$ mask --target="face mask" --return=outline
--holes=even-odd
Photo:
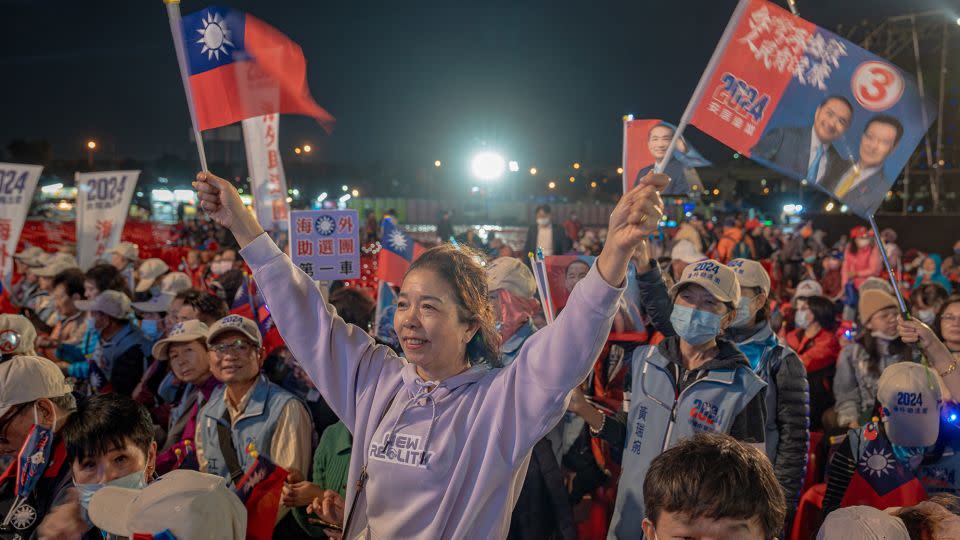
[[[147,337],[154,341],[158,339],[162,333],[159,328],[158,320],[149,319],[139,320],[139,325],[141,329]]]
[[[699,310],[685,306],[674,305],[671,317],[671,323],[679,336],[688,343],[695,346],[706,343],[720,334],[721,316],[711,312]]]
[[[809,257],[804,257],[803,260],[806,263],[811,264],[816,262],[816,257],[814,256],[807,256]]]
[[[916,314],[918,319],[929,326],[935,322],[936,317],[936,313],[932,310],[918,310]]]
[[[750,306],[751,298],[741,297],[738,304],[735,319],[732,324],[733,327],[741,328],[748,326],[752,323],[754,314],[751,311]]]
[[[113,480],[104,484],[103,483],[85,484],[74,484],[77,489],[84,519],[88,520],[87,512],[93,495],[98,491],[104,487],[109,486],[131,489],[143,489],[145,486],[145,468],[130,474]]]
[[[231,270],[233,265],[232,261],[218,261],[211,264],[211,270],[213,274],[217,275],[221,275]]]
[[[871,244],[873,242],[868,238],[860,238],[856,239],[856,245],[860,248],[865,248]]]
[[[550,218],[537,218],[536,223],[540,226],[544,227],[550,225]]]
[[[894,335],[895,336],[890,336],[878,331],[872,331],[871,334],[874,338],[876,338],[888,341],[892,341],[898,338],[900,336]]]
[[[794,322],[796,326],[801,329],[807,329],[810,325],[812,321],[808,311],[797,311],[795,315]]]
[[[931,275],[931,272],[928,270],[922,269],[918,269],[917,272],[918,276],[926,276]]]

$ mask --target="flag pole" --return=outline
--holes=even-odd
[[[799,17],[798,8],[797,10],[796,4],[796,0],[787,0],[788,6],[790,10],[793,15]]]
[[[749,4],[749,0],[740,0],[719,41],[678,124],[665,156],[662,161],[658,162],[654,168],[654,173],[662,173],[670,161],[679,141],[704,93],[710,76],[715,70],[723,51],[732,39],[736,27]]]
[[[897,299],[903,318],[909,320],[910,316],[898,284],[892,269],[875,220],[872,212],[868,218],[874,234],[875,241],[882,257],[883,262]]]
[[[196,118],[196,113],[189,80],[180,11],[180,0],[163,0],[166,7],[177,60],[185,93],[201,167],[202,171],[209,171],[208,167],[201,133]]]

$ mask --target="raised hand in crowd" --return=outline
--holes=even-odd
[[[669,177],[663,174],[650,173],[641,179],[637,186],[622,197],[610,215],[606,242],[596,262],[598,271],[607,282],[614,286],[621,286],[626,278],[627,264],[637,248],[649,234],[657,230],[664,205],[659,193],[669,184]]]
[[[199,172],[192,186],[197,190],[200,205],[203,209],[215,222],[231,231],[242,249],[264,231],[253,215],[246,210],[236,188],[229,181],[207,172]]]
[[[902,341],[909,344],[916,344],[920,347],[927,358],[932,368],[940,374],[951,395],[955,398],[960,395],[960,367],[957,360],[947,347],[930,327],[921,321],[913,318],[906,320],[899,316],[897,328]]]

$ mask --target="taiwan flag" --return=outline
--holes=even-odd
[[[401,284],[404,276],[411,263],[426,250],[417,243],[398,226],[392,217],[386,217],[382,223],[383,237],[381,241],[382,248],[379,253],[377,279],[397,285]]]
[[[330,114],[313,101],[306,82],[306,60],[300,47],[276,29],[256,18],[240,11],[216,6],[182,17],[182,28],[189,80],[199,130],[205,130],[268,114],[280,113],[299,114],[314,117],[330,133],[335,120]]]
[[[917,476],[907,467],[895,458],[889,440],[872,422],[863,428],[863,438],[867,443],[860,457],[854,474],[841,502],[841,507],[864,505],[882,509],[893,507],[906,507],[915,505],[927,499],[927,494]]]
[[[233,489],[247,510],[247,540],[271,540],[280,502],[281,490],[289,473],[263,456],[259,455]]]
[[[899,67],[837,35],[764,0],[741,0],[687,109],[692,124],[752,160],[839,199],[851,212],[867,218],[876,211],[936,116],[932,104],[924,98],[914,78]]]

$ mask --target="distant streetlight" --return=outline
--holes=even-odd
[[[309,144],[304,144],[302,148],[303,152],[308,153],[310,153],[312,150],[312,146]]]
[[[294,153],[298,155],[302,153],[302,149],[299,147],[295,147],[294,149]]]
[[[596,181],[592,181],[590,185],[591,188],[597,188],[598,185]]]
[[[353,189],[351,193],[352,196],[355,197],[359,197],[360,194],[358,189]]]
[[[529,171],[530,175],[537,175],[538,171],[536,167],[531,167]]]
[[[720,195],[720,191],[719,188],[714,188],[712,192],[714,196],[718,196]]]
[[[621,174],[622,176],[624,169],[622,167],[618,167],[617,170],[617,174]]]
[[[349,190],[348,186],[346,185],[342,185],[341,187],[341,191],[346,192]]]
[[[435,160],[434,165],[436,168],[440,168],[442,165],[442,164],[441,160]]]
[[[573,167],[575,170],[579,170],[581,168],[581,164],[579,162],[575,162],[574,164],[573,162]]]
[[[481,180],[490,181],[499,179],[503,174],[506,168],[507,164],[502,156],[494,152],[485,151],[478,154],[471,160],[471,169],[474,176]]]
[[[569,178],[569,182],[571,183],[575,183],[576,180],[574,176],[570,176]]]
[[[94,160],[94,152],[97,147],[97,142],[91,139],[86,142],[86,146],[88,153],[88,164],[91,169],[93,168]]]
[[[550,189],[554,189],[556,188],[556,184],[554,181],[550,181],[548,184],[548,188]]]

